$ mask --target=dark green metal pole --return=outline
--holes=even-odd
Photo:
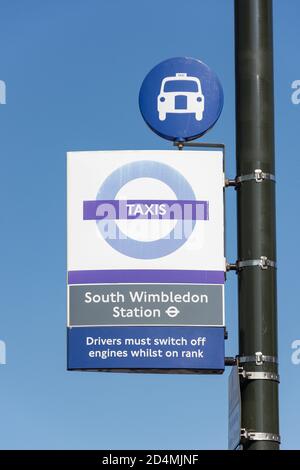
[[[238,273],[239,317],[239,353],[245,373],[251,371],[259,374],[248,379],[242,379],[242,428],[252,433],[251,438],[244,441],[244,449],[280,449],[276,438],[279,434],[278,406],[277,357],[277,328],[276,269],[273,262],[276,262],[275,203],[275,183],[272,177],[275,173],[274,156],[274,107],[273,82],[272,0],[235,0],[235,44],[236,66],[236,132],[237,176],[249,175],[241,182],[237,190],[238,212],[238,259],[246,263],[241,264]],[[253,357],[258,351],[266,358],[259,366]],[[265,179],[258,176],[258,182],[254,177],[255,169],[266,173]],[[267,257],[264,268],[255,264],[262,256]],[[262,372],[267,372],[268,379],[254,378],[260,376]]]

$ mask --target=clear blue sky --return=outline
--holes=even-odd
[[[139,88],[145,75],[155,64],[169,57],[185,55],[201,59],[215,70],[224,84],[225,108],[219,121],[203,140],[211,142],[224,142],[227,146],[226,174],[235,177],[235,161],[233,19],[233,0],[166,0],[162,1],[120,0],[2,0],[0,7],[0,78],[7,84],[7,105],[0,105],[1,207],[1,259],[0,338],[7,343],[7,365],[0,367],[0,447],[10,449],[49,448],[58,449],[195,448],[204,449],[227,448],[227,369],[223,376],[169,376],[66,372],[66,179],[65,154],[69,150],[136,149],[167,149],[171,146],[147,129],[139,113],[137,101]],[[291,104],[291,82],[300,78],[299,47],[300,4],[298,0],[274,0],[276,92],[277,205],[279,274],[278,284],[281,390],[281,431],[284,448],[300,448],[299,430],[300,410],[299,401],[300,367],[291,363],[291,342],[300,338],[299,259],[300,224],[297,217],[300,185],[299,134],[300,107]],[[237,354],[237,307],[236,276],[230,273],[226,291],[228,340],[226,354]],[[227,196],[227,254],[230,261],[236,260],[235,193],[229,188]]]

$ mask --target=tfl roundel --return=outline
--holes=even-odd
[[[154,67],[145,78],[140,89],[139,100],[140,111],[146,123],[155,133],[168,140],[186,141],[195,139],[201,136],[215,124],[221,114],[224,100],[222,87],[216,74],[205,64],[199,60],[192,58],[180,57],[166,60]]]

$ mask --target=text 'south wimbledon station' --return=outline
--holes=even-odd
[[[172,151],[109,151],[68,153],[68,369],[141,370],[219,372],[224,371],[224,296],[225,262],[224,253],[223,152],[218,150]]]

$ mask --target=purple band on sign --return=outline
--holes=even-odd
[[[75,284],[128,283],[176,283],[205,284],[224,284],[225,280],[225,275],[224,271],[208,271],[186,270],[89,270],[85,271],[68,271],[68,284]]]
[[[124,219],[157,219],[162,220],[166,219],[171,220],[209,220],[209,205],[208,201],[183,200],[96,200],[92,201],[83,201],[83,220]]]

